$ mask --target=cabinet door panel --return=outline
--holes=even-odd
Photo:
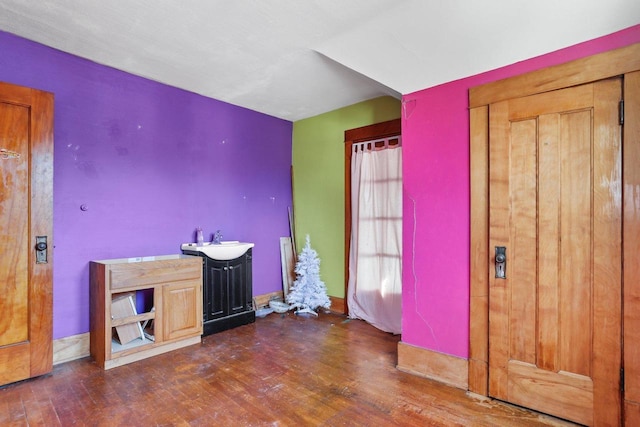
[[[202,301],[199,289],[201,284],[197,282],[174,283],[163,286],[163,309],[162,313],[164,330],[163,333],[165,341],[192,335],[195,333],[202,333],[202,323],[201,312]]]
[[[226,283],[227,269],[226,271],[227,262],[221,261],[207,260],[206,265],[206,277],[204,283],[204,320],[207,321],[222,317],[228,314],[226,309],[227,303],[227,287]]]
[[[233,314],[246,311],[247,296],[246,294],[245,277],[246,271],[244,257],[237,259],[229,262],[228,272],[229,286],[229,314]]]

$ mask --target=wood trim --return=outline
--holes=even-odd
[[[471,109],[470,113],[471,143],[471,173],[470,177],[471,197],[471,212],[475,213],[471,218],[471,245],[470,270],[472,274],[470,292],[470,316],[473,320],[470,325],[469,384],[469,390],[480,395],[488,395],[488,333],[489,329],[488,302],[489,289],[488,285],[489,269],[487,261],[489,257],[488,250],[488,193],[489,171],[488,146],[489,140],[488,117],[488,106],[483,106]]]
[[[341,298],[337,297],[329,296],[331,303],[330,311],[336,313],[342,314],[346,314],[346,308],[345,306],[346,302],[346,298]]]
[[[53,364],[55,365],[90,356],[90,333],[85,333],[61,338],[53,341]]]
[[[345,142],[350,143],[361,142],[376,139],[380,139],[389,137],[399,135],[401,131],[401,121],[399,118],[383,122],[348,130],[345,131]]]
[[[361,127],[348,130],[345,131],[345,167],[344,171],[345,193],[345,229],[344,242],[345,252],[344,269],[345,273],[344,284],[344,314],[348,314],[347,292],[349,277],[349,259],[350,247],[351,225],[351,162],[352,144],[370,140],[381,139],[401,135],[401,118],[388,121]]]
[[[255,309],[269,306],[269,301],[274,299],[283,301],[284,299],[283,295],[283,291],[277,291],[266,294],[254,296],[253,300],[254,300]]]
[[[640,71],[624,75],[625,121],[623,131],[623,280],[624,286],[623,309],[623,321],[624,327],[623,334],[624,350],[625,384],[625,400],[635,403],[637,414],[640,403],[640,207],[638,203],[640,195],[640,131]],[[638,424],[628,425],[640,425],[640,414],[638,414]]]
[[[485,317],[488,310],[488,254],[483,265],[479,261],[480,255],[476,251],[489,251],[486,220],[488,193],[488,147],[483,136],[488,126],[488,116],[477,108],[502,100],[539,93],[594,81],[624,74],[625,118],[623,141],[623,247],[624,281],[623,299],[624,309],[624,361],[626,385],[625,400],[626,420],[639,418],[640,386],[640,348],[633,344],[640,340],[640,260],[640,209],[634,203],[640,192],[640,171],[637,167],[640,162],[640,61],[640,43],[634,45],[518,76],[470,89],[470,117],[471,195],[470,290],[470,331],[469,390],[480,395],[487,395],[483,379],[488,376],[488,365],[484,357],[488,343],[488,329],[485,325]]]
[[[622,223],[621,188],[607,189],[594,184],[593,193],[593,206],[598,206],[596,200],[601,201],[600,208],[591,214],[594,244],[591,249],[593,258],[592,289],[592,297],[600,306],[610,308],[594,314],[592,329],[600,332],[591,337],[592,358],[600,362],[591,366],[591,374],[593,385],[593,420],[596,425],[618,422],[622,417],[623,407],[619,381],[623,355],[623,284]],[[592,121],[594,141],[606,141],[607,149],[600,149],[592,165],[594,176],[607,176],[613,171],[617,176],[617,182],[623,184],[621,177],[622,130],[618,124],[619,112],[616,107],[622,96],[622,79],[611,79],[593,85],[593,110]],[[618,260],[614,265],[604,260]],[[605,206],[613,206],[608,213]]]
[[[640,426],[640,404],[628,402],[625,402],[624,417],[624,423],[623,425],[631,427],[634,426]]]
[[[32,89],[33,98],[31,118],[32,150],[31,166],[32,191],[39,196],[31,198],[31,209],[30,232],[31,242],[36,242],[36,236],[47,236],[48,248],[54,248],[53,217],[53,168],[54,134],[54,94]],[[52,371],[53,353],[52,337],[53,331],[53,249],[49,249],[47,253],[48,260],[47,264],[38,264],[31,260],[29,305],[31,305],[29,326],[30,332],[30,339],[35,347],[31,350],[31,378]]]
[[[438,381],[454,387],[466,390],[468,389],[468,361],[465,359],[407,344],[403,342],[398,342],[398,362],[397,369],[415,375]]]
[[[472,88],[469,91],[469,107],[473,108],[504,100],[526,96],[604,79],[635,71],[640,69],[640,42],[632,45],[558,65],[516,76]]]
[[[350,241],[351,233],[351,218],[352,214],[351,205],[351,172],[350,167],[351,163],[352,143],[345,141],[344,147],[345,151],[344,178],[345,185],[344,192],[345,196],[344,205],[345,212],[344,219],[344,228],[345,232],[344,237],[344,307],[344,313],[348,316],[349,310],[347,301],[349,276]]]

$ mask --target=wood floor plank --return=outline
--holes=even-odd
[[[323,313],[317,318],[287,315],[272,314],[251,324],[205,337],[202,343],[106,371],[99,368],[88,358],[56,365],[52,374],[0,388],[0,425],[28,425],[183,426],[374,426],[568,426],[572,424],[494,401],[471,397],[461,390],[396,370],[399,337],[382,332],[361,321],[350,320],[342,315]]]

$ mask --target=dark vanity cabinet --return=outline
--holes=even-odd
[[[244,255],[232,260],[214,260],[199,252],[182,250],[186,254],[199,256],[203,257],[203,336],[219,332],[239,326],[255,322],[255,313],[252,302],[252,252],[250,248]]]

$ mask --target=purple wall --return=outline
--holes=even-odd
[[[403,235],[403,342],[420,347],[465,358],[468,358],[469,328],[469,272],[470,218],[468,89],[475,86],[640,42],[640,24],[616,33],[499,69],[403,96],[405,111],[402,123],[403,137],[404,226]]]
[[[254,295],[281,290],[279,237],[289,235],[287,208],[291,205],[290,175],[292,123],[141,78],[64,53],[0,31],[0,81],[53,92],[55,97],[54,195],[54,339],[89,331],[89,260],[180,253],[180,243],[193,241],[195,226],[202,226],[206,239],[217,229],[221,229],[225,240],[255,241],[253,265]]]

